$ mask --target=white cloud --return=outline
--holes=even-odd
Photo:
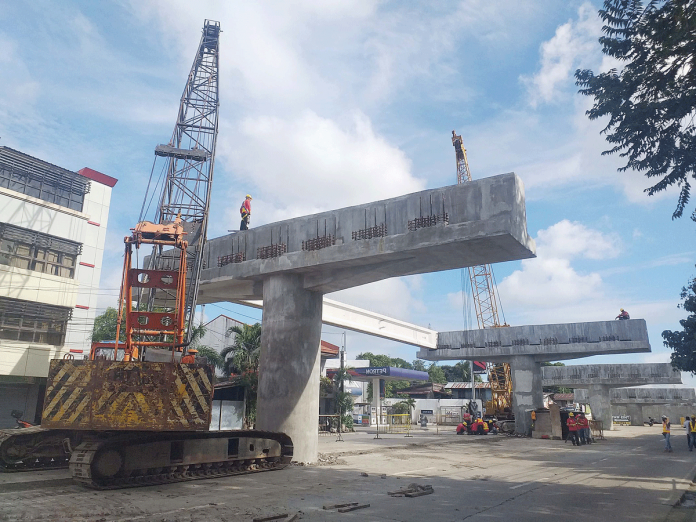
[[[531,105],[535,106],[540,102],[550,103],[559,100],[560,92],[567,92],[573,72],[581,63],[587,63],[589,57],[600,55],[597,40],[601,33],[601,22],[597,16],[596,8],[587,1],[579,7],[577,20],[571,20],[557,28],[554,37],[543,43],[540,48],[541,58],[540,70],[531,77],[525,75],[521,79],[527,88]]]
[[[509,313],[511,308],[531,322],[566,322],[570,316],[574,321],[587,320],[597,320],[608,317],[614,307],[611,300],[607,301],[606,290],[601,277],[597,272],[581,273],[572,266],[571,260],[582,258],[596,260],[616,257],[621,249],[619,237],[589,228],[580,223],[563,220],[546,229],[539,231],[537,235],[537,259],[523,260],[521,270],[516,270],[499,284],[501,299]]]
[[[222,140],[220,148],[221,155],[230,159],[232,169],[248,188],[242,186],[234,193],[229,213],[236,218],[239,204],[252,184],[260,197],[254,199],[252,217],[257,216],[256,225],[315,212],[388,198],[424,189],[425,183],[411,175],[411,163],[403,152],[375,133],[370,121],[363,113],[355,112],[349,122],[343,125],[306,110],[300,117],[290,120],[267,116],[248,118],[242,122],[239,136]]]

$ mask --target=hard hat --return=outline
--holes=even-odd
[[[194,347],[190,348],[188,348],[187,352],[190,353],[198,353],[198,350]]]
[[[619,310],[622,312],[625,310],[622,308]]]
[[[663,415],[662,416],[661,418],[664,420],[667,419],[667,416]]]
[[[251,195],[247,194],[245,197],[248,199],[253,199]]]
[[[571,411],[569,414],[569,417],[573,417],[574,415]]]

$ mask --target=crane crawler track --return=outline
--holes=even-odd
[[[125,435],[118,434],[103,440],[99,439],[87,440],[75,449],[70,460],[70,468],[73,479],[86,487],[103,490],[156,485],[209,478],[215,478],[282,469],[291,463],[293,449],[291,439],[286,434],[251,430],[235,430],[231,431],[185,433],[153,433],[131,432]]]
[[[34,471],[68,468],[69,455],[65,453],[63,446],[63,440],[72,436],[73,432],[69,430],[50,430],[37,426],[27,428],[17,429],[6,429],[0,430],[0,472],[11,472]]]

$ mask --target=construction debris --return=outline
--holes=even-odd
[[[281,514],[269,516],[255,518],[254,517],[253,522],[269,522],[284,519],[288,517],[290,515],[287,513],[283,513],[285,514]]]
[[[411,498],[416,497],[427,495],[434,493],[433,485],[420,485],[416,483],[412,483],[408,485],[408,487],[404,488],[394,491],[388,492],[389,495],[394,497],[403,496]]]
[[[368,473],[364,472],[362,472],[361,475],[363,477],[368,477]]]
[[[351,502],[347,503],[335,504],[324,505],[323,508],[324,510],[328,510],[341,508],[346,507],[358,505],[358,502]]]
[[[352,511],[356,510],[370,507],[370,506],[369,502],[368,504],[363,504],[340,508],[338,510],[339,513],[343,513]]]

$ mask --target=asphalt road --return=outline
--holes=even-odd
[[[659,426],[647,427],[621,427],[607,435],[607,440],[594,445],[578,447],[558,441],[524,439],[504,436],[455,436],[453,432],[437,434],[434,429],[416,432],[412,438],[392,434],[377,441],[367,432],[345,435],[345,442],[336,442],[333,436],[320,437],[320,450],[326,462],[316,466],[293,466],[284,470],[243,476],[104,492],[92,491],[72,483],[66,470],[0,475],[0,520],[143,521],[250,521],[258,517],[286,514],[304,521],[364,520],[369,521],[564,521],[569,520],[677,522],[693,520],[696,508],[674,507],[691,487],[696,471],[696,451],[688,453],[684,429],[673,429],[673,453],[665,453]],[[386,493],[412,484],[432,484],[435,493],[415,498],[391,497]],[[323,505],[357,502],[371,507],[347,513],[321,509]]]

